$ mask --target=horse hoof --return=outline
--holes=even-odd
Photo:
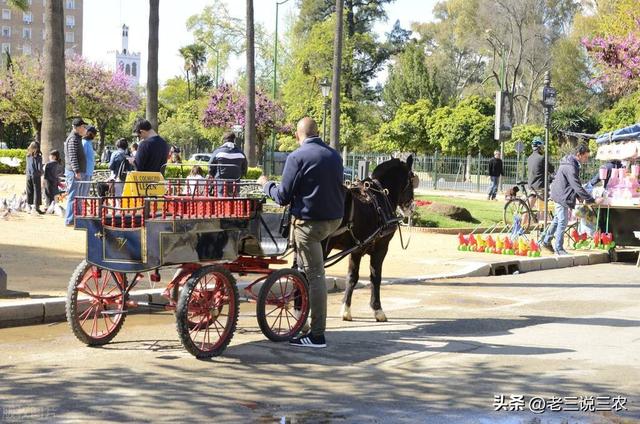
[[[351,317],[350,307],[343,304],[342,307],[342,313],[341,311],[342,319],[345,321],[352,321],[352,315]]]
[[[378,310],[375,310],[374,312],[375,318],[377,322],[387,322],[387,318],[385,314],[382,309]]]

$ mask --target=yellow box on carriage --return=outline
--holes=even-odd
[[[129,197],[161,197],[165,195],[166,191],[165,180],[163,176],[160,172],[132,171],[127,173],[122,195],[124,198]],[[122,199],[122,207],[127,208],[142,207],[143,203],[142,199]]]

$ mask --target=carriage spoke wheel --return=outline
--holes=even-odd
[[[263,284],[259,294],[257,305],[257,319],[262,332],[269,339],[276,342],[286,341],[297,334],[305,324],[309,311],[309,295],[308,284],[305,277],[299,272],[293,269],[281,269],[269,275]]]
[[[124,274],[101,269],[83,260],[75,270],[71,278],[68,289],[66,303],[66,312],[67,320],[74,334],[79,340],[88,345],[93,346],[106,344],[114,338],[124,323],[126,311],[126,297],[125,292],[126,278]]]
[[[512,226],[514,224],[516,216],[520,221],[520,226],[525,233],[529,231],[531,220],[534,218],[526,202],[520,199],[511,199],[505,204],[503,216],[505,224]]]
[[[220,355],[232,339],[237,323],[239,311],[239,299],[235,279],[224,267],[213,265],[196,270],[189,278],[180,294],[176,310],[177,330],[185,349],[198,358],[206,358]]]

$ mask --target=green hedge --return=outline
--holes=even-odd
[[[203,172],[208,172],[208,164],[203,162],[184,162],[180,165],[176,164],[168,164],[166,168],[165,175],[166,178],[186,178],[190,172],[193,165],[198,165],[202,168]],[[257,167],[249,167],[245,179],[256,179],[262,175],[262,169]],[[97,170],[104,170],[108,169],[108,164],[99,163],[95,165]]]
[[[9,174],[24,174],[26,166],[26,157],[27,149],[2,149],[0,152],[0,157],[17,158],[21,161],[19,167],[11,167],[0,162],[0,173]]]
[[[26,156],[26,149],[4,149],[0,151],[0,157],[18,157],[21,161],[20,166],[15,168],[0,163],[0,173],[19,174],[25,174]],[[170,178],[185,178],[188,176],[193,165],[200,165],[203,171],[207,172],[207,164],[203,162],[185,162],[181,165],[173,164],[168,164],[165,174],[165,177]],[[249,167],[246,176],[243,178],[252,180],[256,179],[262,175],[262,169],[258,167]],[[108,170],[108,163],[96,163],[95,168],[97,170]]]

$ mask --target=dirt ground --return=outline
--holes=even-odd
[[[21,213],[10,215],[8,219],[0,219],[0,265],[8,275],[8,286],[9,290],[26,291],[33,296],[58,296],[65,294],[68,281],[77,264],[84,258],[86,245],[85,232],[65,227],[61,217],[50,215],[41,216]],[[411,236],[409,250],[402,250],[398,236],[391,242],[390,249],[383,268],[383,278],[403,278],[446,273],[455,271],[459,266],[448,262],[463,259],[471,259],[472,255],[456,251],[456,236],[414,232]],[[0,198],[9,197],[23,190],[24,184],[24,175],[0,175]],[[345,277],[347,268],[347,259],[327,270],[329,276]],[[362,261],[360,276],[362,280],[368,278],[369,270],[368,256]],[[405,242],[408,235],[405,231]]]

